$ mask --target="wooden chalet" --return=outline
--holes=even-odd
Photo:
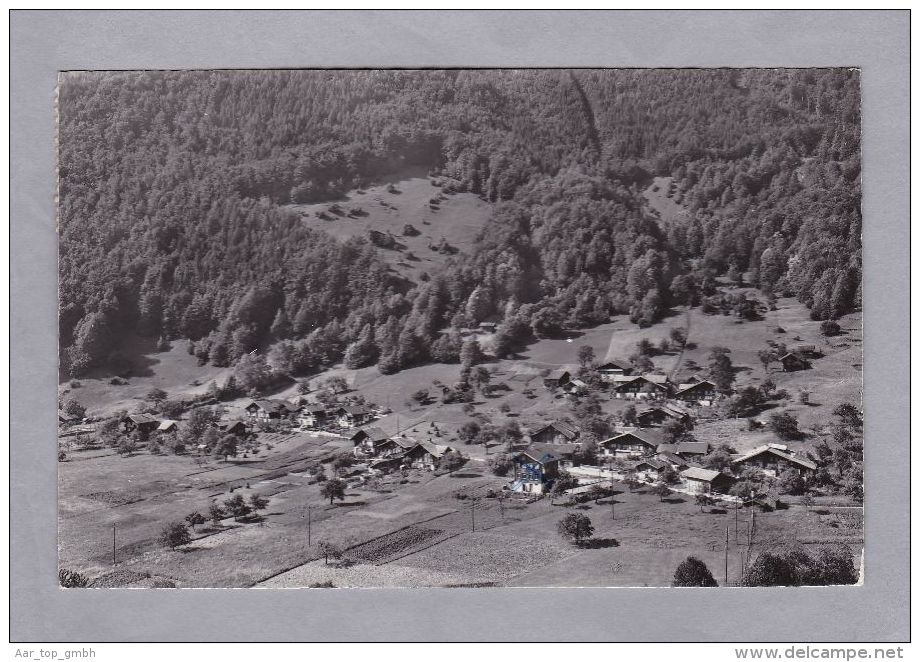
[[[570,395],[578,396],[586,394],[590,389],[589,385],[581,379],[576,378],[570,380],[562,386],[562,390],[566,393]]]
[[[353,433],[350,438],[354,445],[354,454],[357,456],[375,456],[378,452],[378,446],[390,437],[379,427],[361,428]]]
[[[122,431],[127,434],[137,431],[143,433],[151,433],[157,430],[160,424],[159,420],[147,414],[130,414],[123,417],[120,422]]]
[[[413,468],[431,471],[435,470],[439,461],[446,453],[455,450],[448,445],[439,445],[427,442],[418,442],[404,453],[403,462]]]
[[[596,371],[603,382],[613,382],[616,376],[620,376],[627,375],[631,372],[632,368],[628,362],[610,361],[597,367]]]
[[[658,458],[649,458],[639,462],[634,468],[637,473],[656,479],[668,470],[672,469],[672,465],[665,460]]]
[[[291,403],[287,400],[275,399],[261,399],[259,400],[254,400],[245,407],[246,416],[250,424],[277,424],[284,420],[289,420],[299,411],[300,407]]]
[[[717,394],[717,388],[715,384],[707,379],[698,381],[679,384],[673,397],[678,400],[695,403],[704,406],[711,406],[715,401]]]
[[[733,482],[732,478],[718,471],[696,467],[689,467],[681,472],[680,476],[688,492],[695,494],[708,494],[714,492],[724,493],[730,488]]]
[[[686,460],[693,460],[708,454],[709,450],[709,446],[708,442],[698,441],[687,441],[671,444],[660,444],[655,451],[658,453],[672,453]]]
[[[297,421],[300,427],[306,429],[315,429],[324,426],[329,420],[330,414],[326,406],[321,404],[308,404],[303,406],[298,414]]]
[[[218,421],[212,425],[222,434],[232,434],[238,436],[243,436],[247,433],[245,421],[240,420],[235,420],[231,421]]]
[[[775,476],[787,469],[794,469],[803,474],[816,472],[817,468],[815,463],[795,456],[792,452],[768,443],[732,460],[732,471],[745,467],[753,467],[770,476]]]
[[[178,432],[178,422],[173,420],[162,420],[159,424],[156,430],[158,434],[169,434]]]
[[[604,456],[608,456],[623,455],[637,457],[643,455],[654,454],[659,444],[644,433],[641,435],[634,432],[623,432],[614,436],[599,442],[598,447]]]
[[[559,458],[552,453],[541,449],[528,449],[515,455],[512,459],[512,479],[510,489],[515,492],[520,492],[536,494],[541,494],[549,490],[559,473]]]
[[[551,372],[543,378],[544,387],[553,389],[562,387],[571,380],[571,372],[565,369],[558,369]]]
[[[370,421],[373,416],[367,407],[359,405],[345,405],[337,408],[334,413],[334,418],[337,425],[343,428],[351,428],[360,426]]]
[[[640,427],[656,427],[670,421],[677,421],[683,423],[688,423],[691,418],[690,413],[678,405],[667,403],[659,406],[648,407],[637,414],[637,421]]]
[[[580,433],[575,427],[568,423],[563,421],[554,421],[536,430],[530,434],[531,442],[537,444],[565,444],[572,443],[579,438]]]
[[[615,398],[638,399],[655,399],[665,397],[669,394],[669,383],[666,375],[623,375],[615,376],[611,386]]]

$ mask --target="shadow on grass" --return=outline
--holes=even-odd
[[[616,539],[610,538],[592,538],[581,542],[578,546],[584,549],[601,549],[605,548],[618,547],[619,543]]]
[[[482,477],[482,473],[468,472],[456,472],[450,475],[456,478],[477,478]]]
[[[677,497],[670,497],[662,499],[662,502],[667,503],[673,504],[682,503],[686,502],[685,498]]]
[[[727,513],[727,510],[719,508],[712,508],[707,512],[710,514],[722,515]]]

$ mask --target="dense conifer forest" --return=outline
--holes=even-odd
[[[792,295],[810,307],[813,319],[834,319],[861,306],[860,124],[858,71],[835,70],[678,70],[268,71],[77,73],[62,76],[59,92],[60,347],[63,372],[76,377],[98,367],[118,372],[125,361],[120,345],[137,334],[166,342],[185,339],[200,362],[231,366],[254,348],[270,349],[271,365],[279,372],[302,376],[343,360],[350,368],[376,364],[384,374],[429,361],[459,362],[460,328],[488,320],[499,323],[494,352],[506,355],[532,338],[601,323],[622,312],[642,326],[658,320],[674,305],[699,302],[717,276],[743,273],[767,295]],[[423,166],[444,191],[474,193],[493,204],[491,217],[470,251],[417,282],[408,282],[391,270],[369,238],[338,239],[306,226],[287,204],[330,201],[411,166]],[[641,193],[655,175],[673,177],[676,201],[689,211],[678,223],[661,224],[648,212]]]

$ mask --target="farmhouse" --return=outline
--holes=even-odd
[[[428,442],[419,442],[410,448],[404,455],[404,463],[409,464],[412,468],[433,471],[437,468],[437,463],[446,453],[454,450],[450,446],[433,444]]]
[[[550,389],[559,388],[563,386],[571,380],[571,373],[565,369],[558,369],[551,372],[543,378],[543,382],[545,387]]]
[[[160,423],[157,419],[147,414],[130,414],[123,417],[120,422],[124,433],[130,434],[136,430],[142,433],[150,433],[156,430]]]
[[[711,406],[716,398],[716,385],[712,382],[705,379],[700,381],[682,383],[678,385],[674,398],[680,400],[687,402],[693,402],[703,406]]]
[[[178,422],[173,420],[162,420],[156,430],[159,434],[165,434],[174,433],[178,431]]]
[[[633,375],[632,376],[624,375],[614,376],[613,385],[613,392],[615,398],[650,399],[665,397],[668,393],[668,381],[665,375]]]
[[[602,381],[607,382],[613,382],[615,376],[619,376],[626,375],[631,372],[631,368],[627,362],[607,362],[597,367],[596,370]]]
[[[540,450],[528,449],[514,456],[512,460],[513,466],[513,472],[511,486],[511,491],[537,494],[541,494],[548,490],[559,473],[559,460],[554,454]]]
[[[732,479],[718,471],[706,469],[698,467],[689,467],[680,473],[687,491],[696,494],[707,494],[713,492],[725,492],[732,484]]]
[[[300,427],[306,429],[312,429],[319,428],[326,424],[329,417],[329,413],[325,405],[317,404],[306,404],[299,412],[297,421]]]
[[[661,425],[667,421],[672,420],[682,423],[688,423],[691,417],[689,413],[681,407],[673,404],[665,404],[660,406],[650,407],[638,413],[637,420],[640,427],[651,427]]]
[[[299,410],[299,407],[285,400],[275,399],[263,399],[261,400],[254,400],[245,407],[246,414],[250,424],[256,424],[263,423],[276,424],[288,419]]]
[[[804,370],[810,368],[810,364],[808,360],[804,355],[795,352],[791,352],[782,356],[778,359],[782,365],[784,372],[790,372]]]
[[[383,430],[378,427],[371,427],[357,430],[350,438],[354,445],[354,453],[356,456],[363,455],[377,455],[378,447],[381,443],[387,440],[388,436]]]
[[[571,443],[579,437],[579,431],[570,424],[562,421],[555,421],[540,428],[530,434],[531,442],[537,444],[564,444]]]
[[[563,391],[568,394],[578,396],[587,393],[589,389],[589,385],[581,379],[576,378],[571,380],[562,386]]]
[[[706,455],[709,451],[709,446],[708,442],[693,441],[695,442],[680,442],[673,444],[660,444],[657,449],[657,454],[668,453],[672,453],[686,460],[695,459]]]
[[[803,473],[811,473],[817,470],[817,465],[813,462],[796,457],[792,452],[778,448],[774,445],[767,444],[759,447],[732,460],[732,467],[733,471],[746,467],[752,467],[758,469],[767,475],[775,476],[787,469],[793,469]]]
[[[338,426],[344,428],[352,428],[362,425],[371,420],[371,412],[367,407],[355,405],[346,405],[338,408],[334,413],[335,420]]]
[[[663,459],[653,458],[649,458],[638,463],[635,467],[636,472],[649,477],[655,478],[659,477],[662,473],[671,468],[671,464]]]
[[[657,443],[644,436],[640,436],[633,432],[624,432],[599,442],[598,445],[604,456],[610,456],[618,454],[624,454],[632,456],[654,453],[658,445]]]
[[[238,436],[242,436],[246,434],[246,426],[244,421],[240,420],[236,420],[232,421],[219,421],[213,424],[217,430],[224,434],[233,434]]]
[[[419,443],[417,440],[406,437],[403,435],[399,437],[393,437],[380,442],[376,446],[376,457],[381,458],[401,458],[407,451],[411,449]]]
[[[688,462],[683,458],[671,452],[665,451],[658,451],[656,454],[656,458],[664,461],[671,465],[672,468],[678,471],[681,471],[689,467]]]

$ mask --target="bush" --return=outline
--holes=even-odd
[[[59,583],[62,588],[81,588],[86,587],[89,583],[89,579],[80,573],[63,568],[59,570]]]
[[[675,572],[672,586],[677,587],[716,587],[718,585],[707,566],[700,560],[692,556],[688,556],[678,567]]]
[[[191,543],[191,535],[186,525],[179,522],[174,522],[167,525],[161,532],[160,541],[163,546],[175,549],[181,546]]]
[[[820,328],[822,334],[829,337],[838,335],[841,331],[840,325],[836,322],[832,320],[826,320],[821,323]]]

